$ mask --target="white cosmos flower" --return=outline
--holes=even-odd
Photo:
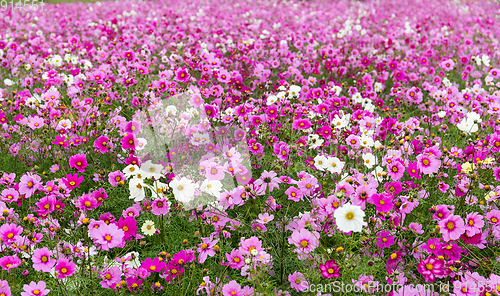
[[[315,167],[322,171],[323,171],[328,167],[326,167],[328,160],[325,156],[321,155],[317,155],[314,159],[315,163]]]
[[[326,165],[326,169],[331,173],[340,173],[344,167],[345,166],[345,162],[341,161],[340,159],[336,157],[331,157],[333,158],[328,158]]]
[[[266,104],[267,102],[267,105],[271,105],[275,103],[276,101],[277,103],[278,98],[277,96],[271,95],[267,98]]]
[[[473,119],[469,118],[465,118],[461,120],[461,122],[456,126],[463,132],[469,134],[476,132],[478,130],[478,126],[474,121]]]
[[[362,158],[365,165],[366,166],[370,169],[377,163],[377,160],[375,156],[371,153],[365,153],[367,154],[363,154]]]
[[[162,175],[161,173],[164,167],[160,164],[153,164],[151,160],[149,160],[142,164],[141,164],[140,168],[142,176],[146,178],[153,177],[158,180]]]
[[[298,96],[301,90],[301,87],[296,85],[291,85],[289,91],[289,96],[294,96],[292,97]]]
[[[128,179],[133,176],[136,176],[139,172],[139,167],[137,165],[131,164],[130,164],[122,170],[122,171],[127,178]]]
[[[218,180],[211,180],[205,179],[207,180],[204,180],[200,187],[200,190],[214,196],[218,198],[220,197],[220,192],[222,189],[222,183]]]
[[[348,203],[337,209],[334,213],[334,216],[336,224],[341,231],[345,232],[349,232],[351,231],[356,232],[360,232],[366,224],[363,220],[365,214],[361,207],[352,205]]]
[[[174,196],[177,201],[182,202],[188,202],[192,200],[194,196],[195,190],[194,183],[190,180],[185,177],[180,178],[182,179],[175,179],[170,182],[169,185],[173,190]]]
[[[150,236],[154,234],[156,230],[156,228],[153,221],[150,220],[146,220],[144,224],[142,225],[141,229],[144,234]]]
[[[363,133],[360,138],[360,145],[366,147],[372,147],[374,144],[373,138],[370,136],[364,133]]]
[[[144,189],[146,186],[141,178],[134,178],[129,181],[129,183],[130,199],[134,199],[135,203],[136,202],[142,201],[145,197],[145,191]]]

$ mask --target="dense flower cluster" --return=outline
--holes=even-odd
[[[428,284],[447,284],[451,295],[500,295],[500,211],[497,200],[500,196],[500,38],[498,16],[500,5],[492,1],[381,0],[365,1],[211,1],[128,1],[48,5],[38,12],[0,11],[0,149],[0,295],[82,295],[114,293],[149,295],[290,295],[310,291],[322,296],[332,292],[311,289],[335,280],[353,285],[372,295],[388,295],[377,284],[399,284],[389,295],[438,295]],[[428,285],[426,291],[407,290],[418,284]]]

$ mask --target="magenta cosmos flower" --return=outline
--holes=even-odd
[[[32,257],[33,264],[33,268],[37,271],[50,272],[52,268],[55,264],[57,260],[49,258],[54,254],[46,247],[43,247],[43,248],[35,250]]]
[[[20,266],[22,262],[16,255],[12,255],[14,256],[7,256],[0,258],[0,265],[3,269],[4,270],[10,271],[12,269],[16,268]]]
[[[441,232],[443,236],[443,240],[446,241],[455,240],[459,238],[464,232],[465,234],[465,226],[463,221],[461,217],[457,215],[451,215],[444,219],[438,222],[438,226],[440,227]]]
[[[163,268],[164,270],[166,266],[165,262],[161,261],[160,261],[158,257],[153,258],[155,259],[148,258],[142,263],[141,268],[143,268],[149,271],[150,272],[162,272]]]
[[[437,276],[445,275],[443,274],[445,273],[443,268],[445,263],[444,260],[440,260],[432,256],[431,256],[426,259],[420,262],[417,266],[417,268],[420,274],[424,277],[426,281],[430,282],[434,282]]]
[[[310,128],[312,124],[311,123],[309,120],[305,119],[299,119],[294,121],[293,128],[295,130],[299,129],[306,130]]]
[[[103,153],[109,151],[109,138],[105,136],[99,136],[94,143],[94,148],[95,148],[101,153]]]
[[[392,194],[384,193],[380,194],[376,193],[370,196],[367,200],[368,203],[375,205],[378,212],[386,212],[391,211],[394,207],[393,198]]]
[[[45,296],[52,290],[46,289],[46,284],[44,281],[40,281],[37,283],[33,281],[31,281],[29,285],[27,284],[23,285],[24,292],[21,292],[21,296]]]
[[[133,133],[130,133],[121,139],[122,147],[124,149],[134,149],[139,145],[139,141],[138,140]]]
[[[394,238],[389,231],[382,231],[376,235],[378,236],[377,238],[378,246],[381,248],[389,248],[395,243]]]
[[[131,239],[131,238],[136,236],[137,230],[138,228],[137,223],[134,217],[132,217],[128,216],[124,218],[123,216],[118,220],[118,224],[119,228],[123,230],[124,234],[124,239],[126,240]]]
[[[63,183],[67,186],[69,190],[71,190],[79,186],[84,179],[83,176],[81,176],[79,177],[77,173],[73,174],[67,174],[65,178],[62,179]]]
[[[321,273],[326,279],[329,279],[333,277],[341,277],[340,270],[341,269],[336,262],[332,259],[327,261],[323,264],[320,264],[319,269],[320,267]]]
[[[75,168],[80,172],[84,172],[86,167],[88,166],[88,165],[85,154],[77,154],[69,158],[69,164],[71,168]]]
[[[76,269],[76,264],[71,261],[65,258],[60,258],[55,266],[55,269],[57,278],[61,279],[72,276],[74,273]]]

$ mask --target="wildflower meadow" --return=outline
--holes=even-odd
[[[329,0],[206,0],[96,1],[50,4],[32,0],[21,2],[2,0],[0,10],[0,296],[91,295],[211,295],[234,296],[275,295],[500,296],[500,98],[500,2],[485,0]]]

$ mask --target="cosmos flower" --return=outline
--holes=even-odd
[[[33,268],[38,271],[49,272],[50,272],[53,266],[55,265],[56,261],[55,259],[51,259],[52,254],[54,254],[46,247],[45,247],[38,249],[34,250],[34,252],[32,258],[33,264]]]
[[[330,279],[334,277],[336,277],[336,278],[341,276],[340,271],[341,269],[337,263],[332,259],[327,261],[323,264],[320,264],[319,267],[321,271],[322,276],[326,278],[326,279]]]
[[[187,202],[191,201],[194,196],[195,189],[194,184],[193,182],[185,177],[181,177],[183,178],[177,179],[177,178],[171,181],[169,184],[173,191],[175,199],[180,202]]]
[[[21,292],[21,296],[44,296],[48,294],[51,290],[50,289],[46,289],[46,284],[44,281],[40,281],[37,283],[31,280],[30,284],[24,284],[23,287],[24,292]]]
[[[335,211],[334,214],[336,224],[341,231],[346,232],[360,232],[366,224],[363,220],[365,214],[361,207],[353,205],[347,203]]]

